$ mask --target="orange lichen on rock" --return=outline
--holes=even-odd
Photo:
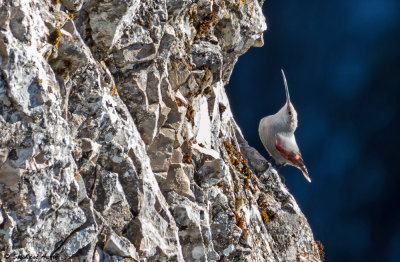
[[[319,241],[317,241],[315,242],[318,248],[321,261],[325,261],[325,256],[324,245]]]
[[[62,37],[62,33],[61,33],[60,29],[57,29],[51,33],[48,38],[48,42],[54,46],[56,48],[58,48],[58,46],[60,42]]]
[[[188,164],[192,163],[192,155],[189,151],[189,153],[185,152],[181,153],[183,154],[182,162],[184,163],[188,163]]]
[[[183,101],[181,99],[177,98],[175,100],[178,107],[184,106],[185,105]]]
[[[194,110],[191,104],[188,104],[187,108],[186,117],[188,121],[192,122],[194,119]]]
[[[237,213],[239,212],[233,211],[235,217],[236,223],[236,224],[239,228],[244,229],[245,227],[245,220],[244,216],[241,216]]]
[[[209,13],[204,19],[200,21],[199,29],[198,33],[201,35],[206,34],[211,26],[216,20],[216,15],[214,11],[213,11]]]
[[[115,84],[113,84],[112,89],[112,96],[118,96],[117,89]]]
[[[269,217],[267,213],[267,211],[268,210],[264,209],[261,211],[261,215],[265,224],[266,224],[268,223],[270,218]]]
[[[226,150],[230,156],[230,160],[231,164],[243,174],[250,178],[252,175],[250,168],[248,164],[248,160],[244,158],[244,155],[228,141],[224,141],[224,145]]]
[[[269,204],[268,204],[266,200],[262,199],[261,200],[261,196],[257,201],[257,202],[259,206],[259,207],[263,208],[267,208]]]

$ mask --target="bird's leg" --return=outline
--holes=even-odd
[[[266,160],[265,166],[266,167],[262,169],[264,170],[258,173],[263,173],[267,171],[270,167],[270,166],[274,166],[273,163],[274,160],[273,159],[269,154],[268,158],[264,159]]]
[[[263,168],[261,172],[260,171],[256,173],[264,173],[270,168],[271,164],[272,165],[270,161],[269,160],[266,164],[265,162],[265,168]]]
[[[277,170],[278,171],[279,171],[281,167],[285,165],[286,164],[281,164],[277,162],[270,156],[266,159],[268,163],[266,166],[265,170],[260,173],[263,173],[268,170],[270,166],[271,166]]]
[[[284,163],[280,163],[276,161],[270,156],[269,160],[267,161],[278,171],[279,171],[281,167],[285,165]]]

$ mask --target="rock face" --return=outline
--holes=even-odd
[[[320,261],[319,250],[306,219],[272,167],[252,148],[248,146],[233,118],[224,89],[239,56],[252,46],[262,46],[262,33],[267,27],[261,10],[262,0],[30,0],[0,0],[0,260],[26,256],[51,256],[60,260],[91,261]]]

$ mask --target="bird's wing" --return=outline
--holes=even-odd
[[[285,140],[286,139],[279,135],[276,135],[275,138],[275,146],[276,148],[284,158],[288,160],[297,166],[304,165],[304,161],[303,160],[300,152],[294,150],[289,148]]]
[[[276,148],[284,158],[288,160],[295,166],[299,168],[302,172],[305,178],[310,182],[312,181],[309,177],[308,171],[305,165],[300,152],[296,150],[291,149],[289,145],[290,145],[294,143],[294,144],[297,149],[297,145],[295,141],[291,141],[291,143],[289,144],[288,141],[284,141],[291,138],[289,138],[283,137],[277,134],[275,137],[275,146]]]

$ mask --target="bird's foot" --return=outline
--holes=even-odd
[[[272,157],[271,157],[267,159],[268,163],[266,163],[266,165],[265,169],[261,172],[259,173],[263,173],[265,172],[271,167],[272,167],[278,172],[282,166],[286,165],[285,164],[281,164],[276,162]]]
[[[274,157],[273,159],[271,155],[269,155],[266,159],[270,166],[274,167],[274,168],[278,170],[285,164],[281,164],[275,161]]]
[[[271,164],[270,162],[266,163],[265,164],[265,168],[264,166],[261,170],[263,171],[261,171],[256,172],[260,174],[264,173],[270,168]]]

